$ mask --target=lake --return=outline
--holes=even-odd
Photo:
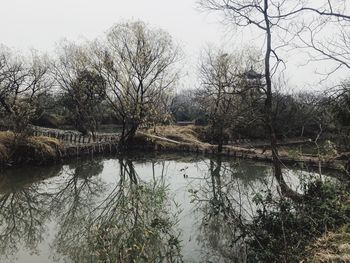
[[[44,263],[49,262],[245,262],[247,248],[236,225],[243,219],[248,221],[254,216],[256,209],[254,198],[259,194],[271,190],[273,194],[277,194],[277,183],[272,174],[272,169],[270,164],[221,158],[217,159],[191,155],[138,153],[120,157],[73,160],[63,164],[41,167],[28,166],[8,169],[2,172],[0,178],[0,262]],[[286,180],[291,187],[299,191],[299,181],[314,175],[300,170],[285,168]]]

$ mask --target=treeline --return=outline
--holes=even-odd
[[[200,88],[192,90],[184,90],[180,92],[173,98],[171,108],[172,114],[177,121],[194,121],[198,124],[207,124],[207,138],[220,146],[224,141],[242,138],[259,139],[268,139],[269,135],[266,125],[266,100],[265,83],[260,64],[261,59],[257,56],[252,56],[252,52],[240,52],[236,54],[229,54],[222,50],[208,50],[202,58],[199,74],[200,78]],[[350,82],[343,82],[325,92],[310,92],[303,91],[293,92],[281,74],[273,83],[271,115],[276,135],[279,139],[305,137],[314,139],[319,135],[329,133],[337,134],[350,125]]]
[[[173,92],[179,80],[182,54],[180,49],[173,41],[170,35],[162,30],[151,28],[142,22],[131,22],[116,25],[109,30],[103,38],[81,44],[64,41],[60,42],[54,55],[50,57],[34,52],[26,56],[2,46],[0,52],[0,105],[1,125],[21,134],[26,132],[30,124],[52,127],[71,125],[84,134],[90,133],[95,134],[101,124],[119,124],[122,128],[122,142],[128,142],[140,127],[147,127],[159,124],[167,124],[180,121],[193,121],[200,125],[206,126],[204,139],[222,146],[224,140],[239,138],[268,138],[266,127],[266,84],[259,55],[249,50],[231,53],[218,49],[207,50],[203,55],[198,70],[200,87]],[[290,137],[314,136],[325,131],[333,132],[350,125],[350,83],[344,81],[327,93],[286,93],[287,85],[282,78],[274,80],[274,90],[272,98],[272,115],[277,137],[281,138]]]
[[[52,126],[63,124],[70,124],[83,133],[95,133],[102,122],[109,123],[116,123],[122,125],[122,141],[128,141],[140,126],[156,123],[166,122],[169,116],[167,111],[172,92],[178,78],[178,70],[177,63],[180,57],[180,50],[173,42],[168,33],[158,29],[153,29],[141,22],[119,24],[111,28],[103,38],[79,45],[65,41],[59,44],[54,57],[51,58],[34,53],[29,57],[20,55],[5,47],[0,48],[0,106],[2,125],[18,133],[25,133],[31,123]]]
[[[309,137],[313,138],[320,132],[337,132],[348,129],[350,122],[350,90],[348,85],[344,83],[341,88],[333,89],[332,94],[307,92],[301,91],[289,94],[279,91],[275,91],[273,95],[273,103],[274,119],[277,134],[280,139],[286,138],[305,137]],[[223,136],[227,139],[251,138],[256,139],[262,139],[266,138],[265,124],[263,119],[264,101],[264,97],[244,97],[244,102],[231,106],[243,110],[239,116],[234,113],[232,108],[225,112],[211,111],[208,105],[204,105],[201,101],[204,91],[202,90],[183,90],[176,94],[173,99],[171,107],[172,115],[176,121],[193,121],[200,125],[207,125],[211,123],[220,122],[215,126],[223,125]],[[204,97],[208,100],[212,100],[211,106],[214,106],[216,98]],[[219,119],[224,117],[224,121]]]

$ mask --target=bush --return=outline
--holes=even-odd
[[[255,198],[255,202],[259,205],[258,215],[254,219],[252,223],[248,225],[249,233],[254,233],[254,236],[250,236],[248,240],[249,247],[249,262],[299,262],[305,255],[305,248],[308,244],[328,231],[335,231],[350,220],[350,215],[349,196],[345,188],[333,182],[322,182],[317,180],[309,183],[305,187],[305,193],[301,201],[297,203],[285,198],[278,200],[274,200],[269,192],[265,198]]]

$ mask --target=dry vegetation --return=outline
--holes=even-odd
[[[59,140],[53,138],[41,136],[25,136],[17,135],[12,132],[7,131],[5,132],[0,132],[0,163],[9,163],[16,162],[19,160],[23,160],[27,161],[36,160],[42,161],[51,160],[57,158],[62,150],[63,146]]]
[[[14,144],[15,140],[15,138],[14,133],[10,132],[0,132],[0,161],[1,163],[6,162],[9,160],[10,150],[10,146]]]
[[[193,126],[181,126],[169,125],[167,126],[157,126],[154,128],[149,129],[139,133],[139,135],[143,136],[147,136],[148,140],[151,140],[152,142],[164,147],[176,147],[176,145],[188,145],[197,146],[201,149],[210,147],[210,144],[202,142],[199,138],[199,132],[197,127]]]
[[[184,126],[168,125],[166,126],[157,126],[154,128],[149,129],[138,132],[136,140],[137,139],[139,143],[143,143],[146,141],[159,146],[164,150],[181,150],[185,146],[196,148],[200,151],[206,150],[211,152],[217,150],[217,145],[213,145],[202,141],[202,139],[205,133],[205,128],[200,126]],[[257,153],[254,151],[256,150],[233,146],[224,146],[225,149],[228,148],[232,151],[242,153],[253,154]]]
[[[342,262],[340,263],[350,262],[350,235],[347,230],[348,226],[346,226],[336,233],[331,232],[316,240],[314,244],[307,249],[309,254],[308,258],[305,262],[321,263]]]

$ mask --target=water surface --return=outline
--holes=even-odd
[[[246,250],[244,243],[239,241],[240,231],[234,227],[237,216],[249,220],[254,215],[256,208],[253,201],[256,194],[270,190],[277,193],[276,182],[273,177],[271,166],[267,164],[225,159],[212,159],[187,155],[165,155],[146,157],[134,155],[128,157],[102,158],[91,160],[73,160],[66,164],[46,167],[29,167],[14,168],[1,172],[0,181],[0,262],[44,263],[49,262],[129,262],[133,260],[137,262],[245,262]],[[284,173],[289,184],[297,190],[300,180],[309,177],[309,173],[285,168]]]

